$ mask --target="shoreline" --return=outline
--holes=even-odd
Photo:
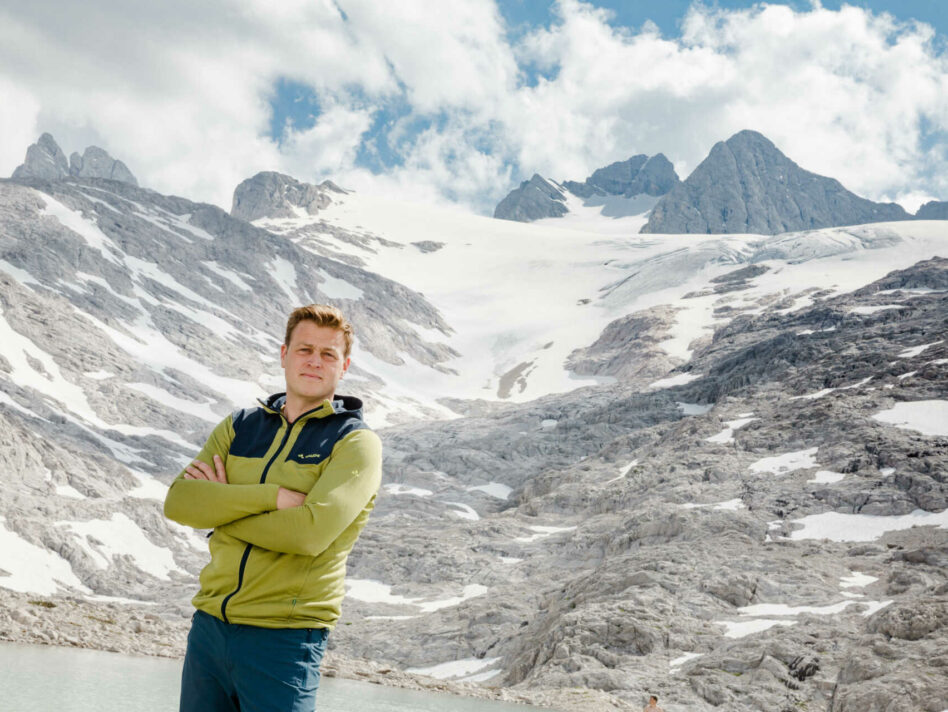
[[[183,659],[191,617],[178,617],[168,611],[159,612],[159,607],[132,603],[102,602],[67,596],[43,596],[0,589],[0,642],[82,648],[133,656]],[[588,689],[548,689],[489,687],[475,683],[444,680],[405,672],[374,661],[352,658],[331,649],[326,655],[321,666],[322,675],[411,690],[440,693],[524,705],[526,709],[546,709],[561,712],[607,712],[633,710],[632,706],[604,692]]]

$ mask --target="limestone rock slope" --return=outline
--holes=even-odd
[[[450,423],[406,426],[386,430],[387,482],[373,522],[356,554],[346,617],[334,644],[397,665],[426,671],[445,661],[465,660],[493,685],[598,689],[632,706],[651,690],[669,710],[880,709],[900,704],[909,709],[938,709],[948,698],[945,664],[948,536],[948,340],[948,260],[940,259],[896,272],[850,295],[815,299],[810,306],[789,312],[779,303],[731,322],[694,353],[679,384],[642,391],[629,387],[593,388]],[[372,592],[359,578],[392,586]],[[397,652],[389,645],[392,635],[405,643]]]
[[[160,506],[168,482],[194,454],[216,421],[282,386],[279,369],[280,328],[290,308],[305,302],[333,302],[343,307],[365,337],[360,347],[382,365],[401,356],[434,366],[451,354],[444,346],[428,343],[413,329],[446,329],[437,311],[414,291],[353,265],[321,257],[211,206],[159,194],[119,180],[67,175],[53,180],[29,176],[0,182],[0,427],[3,431],[0,528],[5,550],[19,565],[0,563],[0,587],[41,593],[58,591],[156,602],[162,612],[186,611],[186,592],[207,551],[203,538],[162,518]],[[356,368],[347,391],[371,403],[383,380]],[[354,298],[329,297],[325,284],[353,284]],[[411,407],[408,398],[391,408]]]
[[[745,130],[714,146],[707,157],[685,181],[675,187],[656,204],[641,232],[670,234],[689,233],[749,233],[770,234],[826,227],[909,219],[909,215],[898,205],[877,203],[859,197],[844,188],[838,181],[806,171],[784,155],[766,138],[757,132]]]
[[[179,645],[208,548],[203,533],[176,526],[160,514],[166,485],[224,414],[279,386],[279,328],[289,308],[310,300],[337,303],[356,321],[358,356],[344,388],[368,400],[385,446],[385,472],[376,510],[350,560],[344,616],[329,641],[349,671],[363,666],[379,678],[426,675],[457,687],[481,685],[574,710],[639,709],[650,691],[670,710],[910,709],[940,712],[948,706],[945,669],[948,542],[948,261],[940,222],[920,222],[796,232],[773,236],[622,237],[565,232],[558,241],[545,228],[375,202],[274,174],[257,176],[240,191],[252,223],[217,208],[106,178],[61,174],[64,159],[42,138],[27,165],[57,167],[53,177],[30,175],[0,182],[0,598],[0,638],[127,650],[114,629],[148,609],[133,639],[151,653]],[[530,393],[519,403],[500,392]]]
[[[261,172],[239,184],[235,190],[231,215],[242,220],[251,221],[266,217],[271,218],[286,218],[299,216],[301,212],[305,215],[314,215],[333,202],[332,197],[346,192],[328,180],[317,186],[300,182],[290,176],[274,172]]]

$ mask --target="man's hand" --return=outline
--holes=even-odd
[[[301,506],[304,502],[306,496],[304,493],[280,487],[278,491],[277,500],[277,510]]]
[[[214,465],[213,469],[210,465],[199,460],[195,460],[192,464],[185,468],[184,478],[189,479],[203,479],[214,482],[228,483],[226,472],[223,462],[219,455],[213,455]]]

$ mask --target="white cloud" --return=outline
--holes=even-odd
[[[921,187],[935,169],[921,145],[919,123],[923,115],[937,127],[948,128],[948,65],[932,46],[932,31],[926,25],[897,24],[891,17],[848,6],[836,12],[817,6],[803,13],[778,5],[762,5],[744,10],[713,10],[696,4],[684,19],[682,37],[672,42],[647,29],[634,35],[609,27],[603,13],[575,0],[559,2],[560,24],[525,37],[520,56],[559,70],[554,79],[519,93],[520,113],[538,118],[519,139],[521,165],[536,166],[554,177],[583,177],[583,171],[638,152],[662,152],[690,172],[714,144],[747,127],[761,131],[804,168],[838,178],[845,186],[870,198],[902,197],[914,192],[948,188],[948,184]]]
[[[511,47],[496,3],[486,0],[446,0],[434,11],[425,3],[379,3],[368,0],[290,0],[274,5],[263,0],[143,3],[90,0],[84,3],[22,2],[0,10],[0,175],[9,174],[41,131],[50,130],[67,153],[95,142],[126,162],[144,185],[229,207],[233,186],[259,170],[282,170],[307,181],[331,177],[343,185],[428,200],[453,198],[487,211],[513,184],[536,171],[558,179],[582,179],[598,166],[639,153],[664,152],[685,175],[717,142],[746,127],[762,132],[800,166],[835,178],[865,197],[898,199],[911,208],[930,196],[948,198],[948,144],[924,145],[921,125],[936,133],[948,131],[948,63],[936,49],[931,28],[848,6],[837,12],[818,6],[798,13],[785,6],[760,4],[744,10],[718,10],[695,5],[683,21],[681,38],[663,38],[649,22],[637,31],[611,26],[606,13],[578,0],[559,0],[553,24],[529,33]],[[288,130],[281,143],[269,139],[270,99],[280,78],[313,87],[322,111],[313,127]],[[369,141],[379,106],[394,103],[409,111],[396,125],[389,144],[404,163],[379,177],[354,164],[362,142]],[[547,77],[524,86],[525,70],[540,67]],[[431,125],[416,135],[405,127]]]

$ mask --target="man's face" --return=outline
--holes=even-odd
[[[285,372],[286,386],[288,397],[296,398],[313,405],[333,397],[337,384],[348,368],[351,359],[345,357],[345,343],[343,331],[319,325],[310,320],[303,320],[294,328],[289,345],[284,344],[281,348],[281,365]]]

